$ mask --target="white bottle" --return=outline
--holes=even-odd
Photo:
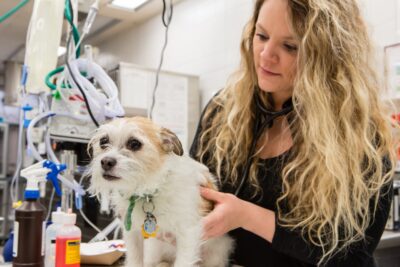
[[[56,240],[57,232],[63,225],[64,220],[63,222],[64,217],[63,217],[65,213],[61,211],[61,208],[59,207],[56,212],[52,212],[52,220],[53,224],[49,225],[46,230],[45,238],[45,267],[55,267]]]

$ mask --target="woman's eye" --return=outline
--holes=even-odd
[[[260,33],[257,33],[256,35],[259,40],[264,41],[268,40],[268,37]]]
[[[285,49],[290,52],[294,52],[298,50],[296,49],[298,49],[296,45],[284,44]]]
[[[102,149],[106,148],[109,143],[109,138],[107,137],[102,137],[99,142],[99,144]]]
[[[142,147],[142,143],[139,140],[135,139],[130,139],[127,143],[127,148],[133,151],[137,151],[138,150]]]

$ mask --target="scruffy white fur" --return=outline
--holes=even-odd
[[[155,238],[146,239],[145,243],[141,231],[141,227],[145,219],[145,214],[142,209],[143,200],[138,200],[132,213],[132,230],[123,232],[127,248],[127,259],[126,266],[133,267],[173,266],[178,267],[200,266],[209,267],[223,267],[228,265],[228,258],[233,246],[232,238],[226,236],[202,241],[202,218],[205,214],[201,209],[205,202],[201,197],[199,191],[199,185],[215,185],[215,182],[207,167],[182,154],[182,147],[177,137],[171,132],[154,124],[148,119],[137,117],[126,119],[118,119],[100,127],[91,141],[89,145],[93,155],[90,171],[92,177],[90,189],[94,195],[105,195],[110,198],[115,211],[124,221],[129,204],[129,198],[133,195],[155,194],[153,200],[155,208],[153,213],[156,218],[160,236],[166,233],[171,233],[175,239],[167,242]],[[115,166],[109,168],[103,159],[116,159]],[[110,180],[104,179],[108,176]]]

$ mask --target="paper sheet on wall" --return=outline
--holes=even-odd
[[[124,107],[132,107],[137,108],[146,109],[149,104],[147,95],[151,87],[154,82],[153,74],[147,71],[143,71],[135,69],[129,68],[121,68],[121,78],[122,76],[120,87],[125,89],[121,93],[121,102]]]
[[[187,79],[176,76],[168,75],[160,75],[158,88],[156,94],[156,102],[153,113],[153,120],[157,123],[173,131],[178,137],[182,143],[183,147],[187,148],[187,123],[186,125],[188,112],[186,103],[187,99]],[[151,89],[149,94],[150,104],[151,102]]]

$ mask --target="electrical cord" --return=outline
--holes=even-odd
[[[163,5],[162,20],[163,24],[165,27],[165,39],[164,44],[162,48],[160,60],[159,65],[157,69],[156,75],[155,84],[154,88],[152,92],[152,101],[148,116],[151,120],[153,117],[153,112],[156,100],[156,92],[158,87],[159,81],[159,77],[164,58],[164,54],[168,43],[168,32],[170,24],[172,20],[173,10],[173,4],[172,0],[170,0],[170,4],[169,13],[166,20],[166,14],[167,8],[165,0],[163,0]]]
[[[172,19],[173,11],[173,7],[172,0],[170,2],[170,12],[167,17],[166,11],[167,13],[167,10],[166,4],[165,0],[163,0],[163,4],[162,19],[163,25],[166,27],[168,27]]]

